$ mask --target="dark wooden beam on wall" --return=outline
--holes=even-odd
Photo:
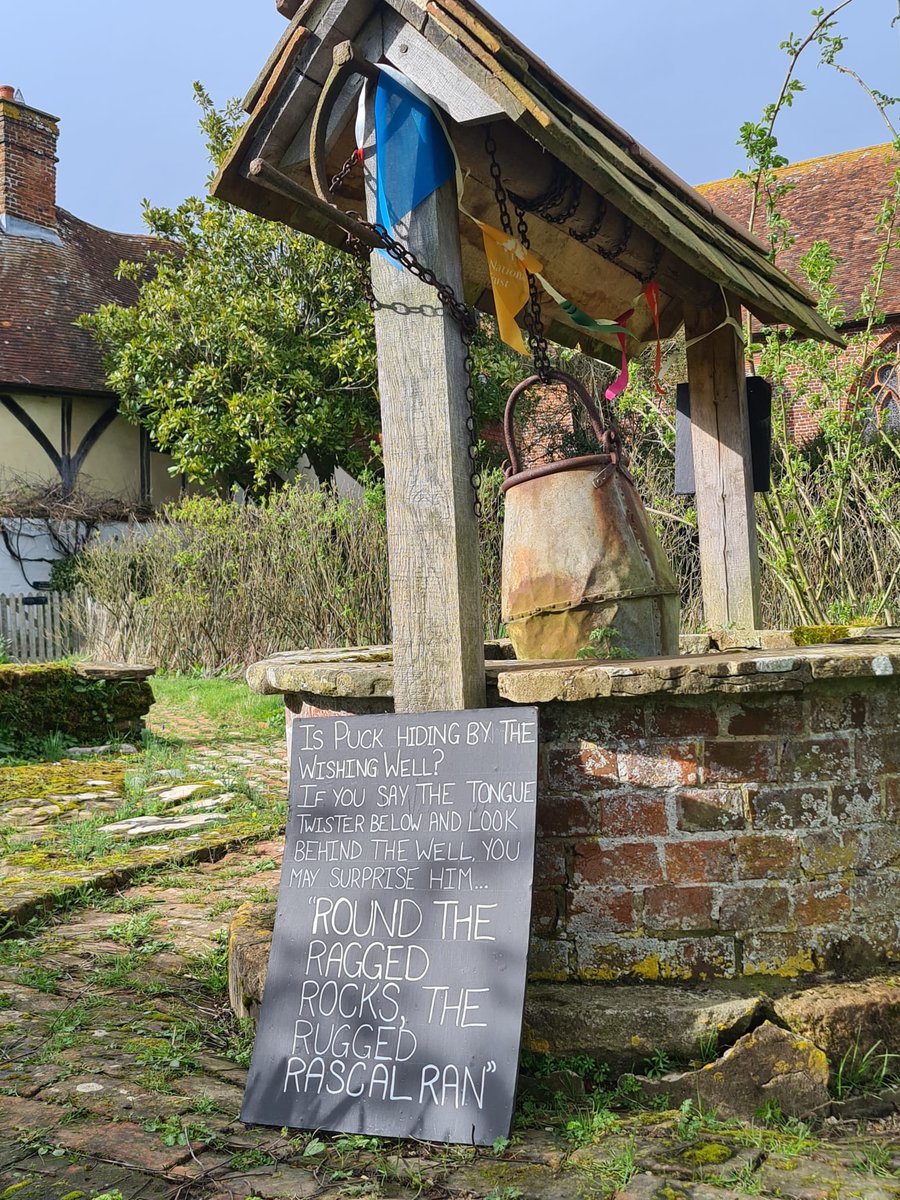
[[[62,459],[60,454],[52,444],[47,436],[28,413],[24,410],[12,396],[6,395],[0,395],[0,403],[31,435],[48,456],[55,470],[62,476]]]
[[[146,504],[150,503],[152,497],[151,452],[151,444],[149,432],[142,425],[139,430],[140,490],[139,494],[141,503]]]
[[[60,429],[61,451],[57,451],[47,436],[30,415],[12,396],[0,394],[0,403],[30,434],[47,455],[60,478],[63,494],[71,495],[85,459],[100,437],[116,417],[118,410],[118,402],[113,400],[86,432],[74,453],[71,448],[72,408],[72,398],[67,396],[61,398],[60,417]]]

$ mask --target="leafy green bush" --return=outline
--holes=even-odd
[[[192,496],[165,510],[156,523],[137,528],[117,542],[95,543],[80,555],[79,577],[93,601],[85,618],[83,650],[104,659],[150,662],[171,671],[215,671],[246,664],[276,652],[298,648],[380,644],[391,640],[384,488],[376,483],[355,500],[338,496],[332,489],[289,486],[258,503],[242,506],[215,496]],[[482,484],[484,511],[482,548],[486,634],[496,636],[499,623],[499,524],[496,517],[498,480],[489,475]]]

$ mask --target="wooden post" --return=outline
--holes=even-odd
[[[484,640],[477,522],[475,514],[467,416],[465,354],[458,325],[439,302],[436,291],[378,251],[371,258],[385,469],[388,542],[393,637],[395,706],[398,713],[452,710],[485,706]],[[463,284],[456,185],[452,178],[414,210],[403,232],[395,231],[420,261],[463,298]],[[375,217],[374,163],[371,153],[365,164],[369,219]],[[369,139],[372,144],[372,103],[369,99]]]
[[[691,407],[691,420],[704,613],[707,627],[759,628],[759,572],[743,347],[734,329],[727,325],[713,332],[725,316],[721,299],[701,307],[685,306],[685,328]],[[740,319],[740,306],[731,295],[726,296],[727,315]]]

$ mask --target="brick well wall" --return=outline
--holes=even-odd
[[[802,693],[672,698],[605,699],[540,705],[541,755],[529,978],[578,982],[693,981],[751,976],[793,977],[829,969],[842,976],[873,971],[900,957],[900,676],[808,684]],[[288,694],[288,710],[310,717],[390,711],[391,700],[334,701]]]
[[[697,980],[757,975],[793,976],[826,968],[852,973],[898,957],[898,911],[900,907],[900,686],[892,679],[814,686],[800,696],[767,695],[750,699],[595,701],[542,707],[542,773],[530,971],[533,978],[582,980]]]

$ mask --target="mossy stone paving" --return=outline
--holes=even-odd
[[[169,863],[217,857],[229,849],[253,841],[280,828],[285,814],[285,772],[283,751],[279,745],[218,744],[171,748],[151,740],[145,753],[119,758],[92,758],[0,767],[0,933],[43,914],[78,901],[86,889],[102,890],[121,886],[140,872]]]
[[[371,1196],[434,1200],[563,1200],[714,1200],[721,1196],[757,1195],[805,1200],[896,1200],[900,1195],[900,1131],[887,1122],[863,1136],[806,1136],[660,1112],[597,1113],[576,1103],[521,1114],[511,1143],[495,1152],[371,1139],[244,1128],[237,1120],[250,1045],[249,1031],[234,1019],[227,1004],[224,932],[231,914],[249,895],[266,896],[277,886],[280,843],[276,838],[210,861],[158,872],[148,881],[123,888],[31,934],[0,941],[0,1123],[9,1141],[0,1161],[0,1197],[83,1200],[118,1191],[125,1200],[179,1196],[184,1200]]]

